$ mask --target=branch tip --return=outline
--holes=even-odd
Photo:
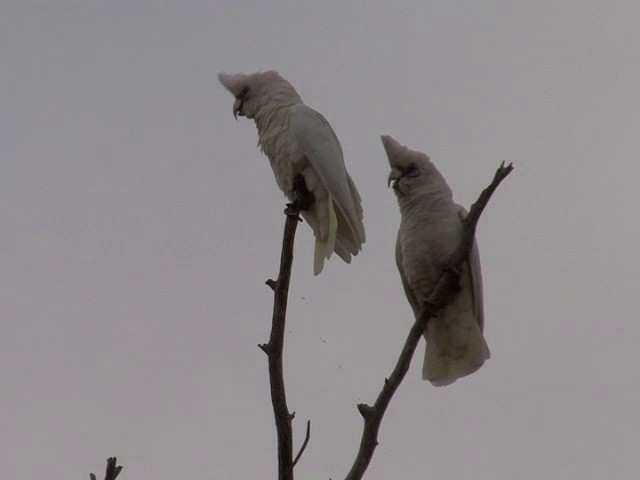
[[[365,420],[369,418],[372,414],[374,412],[374,408],[366,404],[362,403],[357,405],[357,408],[359,412]]]
[[[272,279],[269,279],[265,281],[265,284],[270,287],[274,292],[278,283],[276,281]]]
[[[117,457],[109,457],[107,460],[107,465],[105,475],[105,480],[115,480],[124,467],[122,466],[117,466]],[[92,473],[90,473],[90,480],[96,480],[96,476]]]
[[[293,467],[294,465],[294,468],[298,461],[301,457],[307,446],[310,439],[310,420],[307,421],[307,422],[305,438],[301,447],[298,453],[293,461]]]

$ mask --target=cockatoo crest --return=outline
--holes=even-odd
[[[276,71],[267,71],[250,74],[232,74],[220,73],[218,77],[220,81],[236,98],[234,105],[234,115],[238,114],[250,118],[255,118],[263,107],[267,109],[269,105],[288,106],[303,102],[294,87]]]

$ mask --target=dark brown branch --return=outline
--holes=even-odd
[[[307,446],[310,439],[310,419],[307,423],[305,438],[301,447],[298,453],[293,461],[293,465],[295,468],[295,466],[301,457],[305,450]]]
[[[299,216],[301,210],[309,208],[314,200],[313,196],[306,188],[303,177],[299,175],[293,180],[294,187],[291,193],[294,201],[288,205],[284,212],[286,216],[283,239],[279,274],[276,281],[268,280],[267,284],[274,292],[274,303],[272,319],[272,327],[269,342],[259,346],[268,356],[271,397],[276,425],[278,445],[278,480],[293,480],[293,472],[292,423],[293,415],[289,412],[287,404],[283,373],[283,351],[288,295],[293,257],[294,238],[298,224],[301,220]]]
[[[122,466],[117,466],[117,457],[110,457],[107,461],[106,473],[104,479],[107,480],[115,480],[124,467]],[[92,480],[96,480],[95,474],[91,473],[89,478]]]
[[[503,162],[497,171],[492,182],[480,195],[477,201],[473,204],[467,217],[463,220],[464,229],[461,241],[442,273],[435,287],[428,297],[421,314],[411,328],[395,367],[389,378],[385,380],[384,385],[374,405],[359,404],[358,409],[364,420],[364,428],[359,451],[346,480],[361,480],[370,462],[378,443],[378,434],[382,419],[393,396],[408,371],[412,357],[431,317],[448,302],[453,294],[457,291],[459,283],[459,272],[472,247],[477,223],[492,194],[501,182],[513,169],[512,165],[505,166]]]
[[[275,282],[269,282],[269,286],[274,290],[274,303],[271,334],[268,344],[259,346],[268,356],[271,397],[276,425],[278,446],[278,471],[280,480],[293,480],[292,437],[291,415],[288,409],[286,397],[283,373],[283,349],[288,293],[293,256],[293,249],[295,233],[299,222],[298,210],[289,205],[285,212],[287,216],[285,224],[279,275]]]

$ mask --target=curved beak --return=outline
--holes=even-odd
[[[238,120],[238,114],[243,115],[241,111],[243,100],[239,98],[235,100],[233,107],[233,114],[235,119]]]
[[[391,183],[397,181],[403,175],[401,170],[395,167],[394,167],[389,174],[388,179],[388,187],[390,187]]]

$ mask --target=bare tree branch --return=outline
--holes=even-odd
[[[115,480],[124,467],[122,466],[117,466],[117,457],[110,457],[107,461],[107,465],[104,480]],[[91,473],[89,478],[92,480],[96,480],[95,474]]]
[[[292,428],[291,424],[294,414],[289,412],[287,404],[283,373],[283,351],[288,295],[293,257],[294,238],[298,224],[301,220],[299,216],[300,211],[307,209],[314,203],[314,197],[306,188],[303,176],[297,175],[293,183],[293,193],[294,201],[286,206],[285,212],[286,218],[284,231],[280,264],[280,270],[277,280],[267,280],[267,284],[274,292],[274,305],[272,319],[272,327],[269,342],[258,346],[266,353],[268,357],[271,396],[277,432],[278,448],[278,480],[293,480]]]
[[[305,450],[307,446],[310,439],[310,419],[307,423],[305,438],[301,447],[298,453],[293,461],[293,465],[295,468],[295,466],[301,457]]]
[[[271,396],[276,425],[278,445],[278,471],[280,480],[293,480],[292,439],[291,415],[287,405],[283,374],[283,347],[288,293],[293,255],[294,238],[299,220],[298,212],[288,206],[281,256],[280,272],[277,281],[267,283],[274,291],[274,306],[272,320],[272,328],[269,343],[260,346],[268,357]]]
[[[473,204],[467,217],[463,220],[464,226],[463,236],[458,247],[445,267],[435,287],[428,297],[421,314],[411,328],[395,367],[389,378],[385,380],[384,385],[374,405],[359,404],[358,409],[364,420],[364,427],[359,450],[351,470],[345,478],[347,480],[361,480],[370,462],[378,443],[378,433],[381,422],[387,408],[394,394],[408,371],[412,357],[430,318],[448,302],[458,289],[459,273],[463,263],[468,256],[473,244],[477,223],[492,194],[501,182],[513,169],[512,165],[505,166],[504,161],[496,172],[492,182],[480,195],[477,201]]]

